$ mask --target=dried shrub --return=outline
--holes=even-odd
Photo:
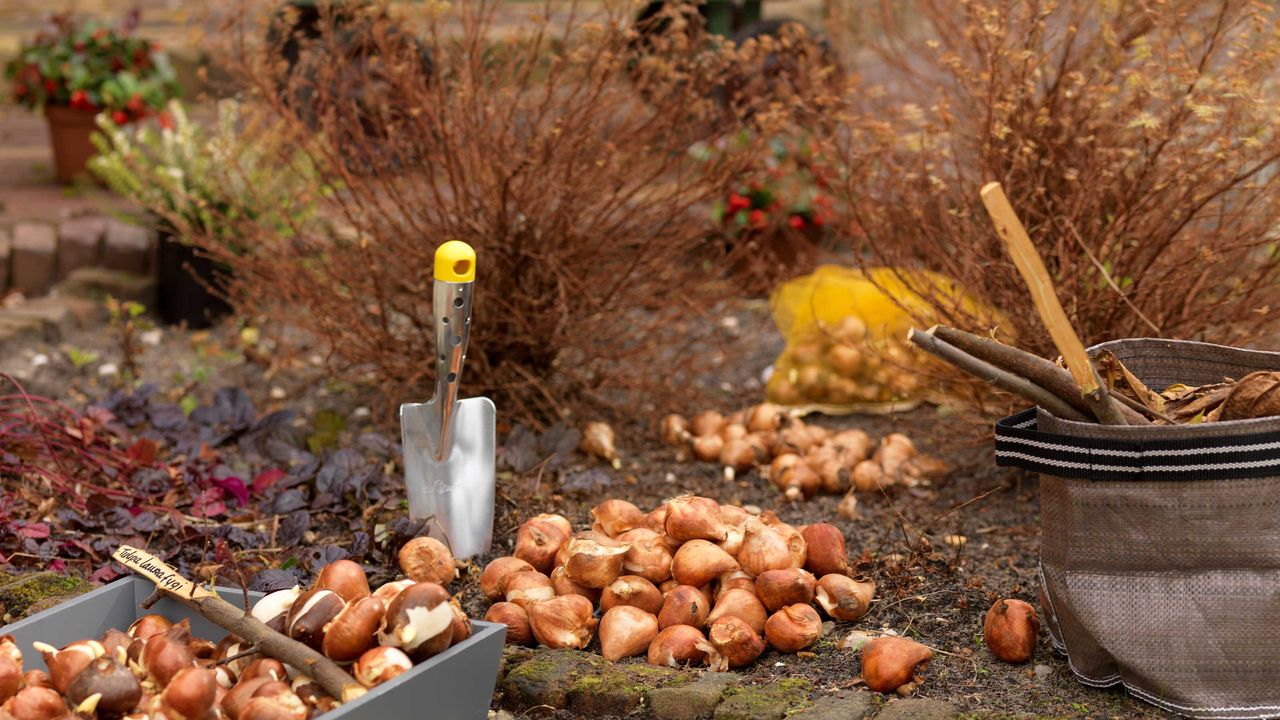
[[[299,139],[278,159],[283,166],[296,162],[293,148],[302,148],[316,174],[309,197],[323,196],[318,213],[332,222],[293,227],[287,232],[251,222],[240,227],[251,254],[222,251],[215,239],[194,239],[235,269],[241,306],[302,328],[328,345],[334,370],[379,382],[389,401],[429,396],[434,353],[430,292],[433,252],[446,239],[461,239],[476,247],[479,264],[466,392],[498,393],[513,413],[546,417],[577,401],[619,400],[616,390],[645,385],[682,393],[667,380],[690,360],[663,325],[734,289],[714,282],[723,272],[698,262],[712,200],[725,197],[735,178],[752,160],[750,152],[708,159],[696,150],[747,125],[782,123],[806,110],[824,72],[793,73],[790,81],[750,71],[775,57],[779,46],[760,42],[740,49],[672,23],[673,30],[641,37],[630,25],[631,3],[593,4],[589,13],[572,6],[566,22],[535,18],[494,29],[495,2],[466,2],[445,12],[438,3],[401,8],[395,17],[379,3],[358,8],[338,23],[323,5],[314,40],[300,38],[297,63],[280,62],[277,47],[261,47],[262,28],[243,22],[233,29],[232,66],[280,130]],[[772,92],[734,91],[726,103],[725,76],[768,84]],[[801,35],[777,41],[801,49],[808,41]]]
[[[1273,83],[1280,54],[1276,22],[1265,5],[1229,0],[1099,3],[1088,0],[1016,2],[1012,0],[920,1],[881,17],[887,32],[876,59],[861,66],[866,81],[845,130],[829,138],[832,151],[842,159],[844,223],[866,263],[939,270],[988,300],[1004,320],[1000,330],[1026,348],[1052,358],[1057,354],[981,203],[978,190],[986,181],[1000,180],[1049,268],[1066,311],[1086,343],[1133,336],[1163,336],[1242,344],[1276,327],[1277,255],[1273,234],[1280,219],[1280,139]],[[969,316],[944,298],[938,298],[943,322],[984,331],[1001,319]]]

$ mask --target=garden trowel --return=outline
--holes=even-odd
[[[490,398],[456,398],[470,330],[475,261],[475,251],[464,242],[448,241],[437,249],[434,266],[433,309],[436,333],[437,360],[435,397],[427,403],[403,403],[400,408],[406,484],[410,517],[427,520],[430,534],[449,545],[455,557],[466,558],[487,552],[491,543],[495,496],[496,409]]]

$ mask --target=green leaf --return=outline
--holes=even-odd
[[[198,407],[198,400],[192,395],[188,394],[180,398],[179,405],[185,416],[190,416],[193,411]]]

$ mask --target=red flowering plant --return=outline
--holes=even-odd
[[[133,34],[138,22],[137,11],[128,14],[116,28],[92,19],[81,21],[68,14],[53,15],[47,26],[5,66],[5,75],[13,84],[13,100],[38,111],[48,106],[65,106],[91,113],[109,112],[114,122],[122,124],[144,117],[161,109],[166,101],[178,95],[179,88],[174,71],[157,44]]]
[[[723,243],[735,270],[745,270],[749,276],[765,270],[765,280],[770,286],[779,279],[777,273],[779,265],[795,271],[805,271],[815,258],[831,212],[832,202],[825,188],[836,171],[824,161],[813,145],[803,136],[776,136],[767,140],[763,153],[747,133],[734,138],[722,140],[717,149],[701,151],[709,158],[713,153],[758,152],[759,158],[724,199],[717,201],[711,211],[715,237]]]

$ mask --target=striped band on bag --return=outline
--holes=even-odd
[[[1280,432],[1220,437],[1199,437],[1189,440],[1144,440],[1140,441],[1088,438],[1037,431],[1037,408],[1032,408],[997,421],[995,439],[997,465],[1005,467],[1015,467],[1065,478],[1099,480],[1178,480],[1183,479],[1214,480],[1243,479],[1280,475]]]

